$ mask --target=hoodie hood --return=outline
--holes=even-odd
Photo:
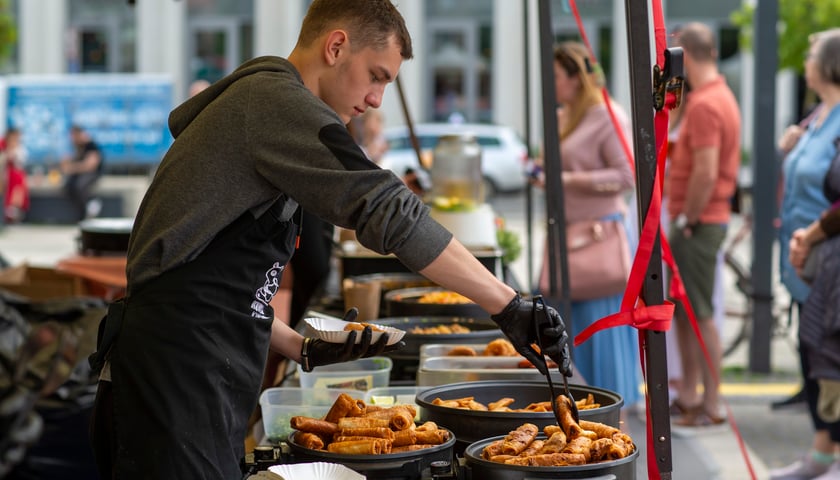
[[[235,82],[250,75],[263,72],[285,72],[294,74],[302,82],[300,75],[294,66],[286,59],[274,56],[261,56],[248,61],[239,66],[235,71],[214,83],[195,96],[187,100],[172,111],[169,116],[168,122],[170,131],[174,138],[178,137],[199,114],[231,85]]]

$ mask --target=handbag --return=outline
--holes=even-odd
[[[568,268],[570,285],[569,291],[572,300],[589,300],[616,295],[624,291],[630,273],[631,263],[627,234],[622,223],[616,220],[586,220],[568,224],[566,230]],[[545,248],[542,269],[539,282],[539,288],[546,295],[549,291],[549,269],[548,248]],[[560,291],[562,279],[558,279],[558,291]],[[560,271],[559,258],[557,258],[557,271]]]
[[[815,278],[822,262],[820,256],[820,249],[825,242],[821,241],[812,245],[811,246],[802,268],[799,273],[799,277],[807,284],[812,284]]]

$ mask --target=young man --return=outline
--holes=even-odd
[[[429,209],[392,172],[380,169],[367,159],[345,127],[352,118],[380,105],[385,86],[394,80],[404,59],[412,58],[411,40],[401,16],[389,0],[314,0],[306,14],[296,47],[287,59],[268,57],[253,59],[172,111],[169,124],[175,140],[162,162],[137,214],[128,253],[126,298],[111,305],[93,362],[95,368],[105,360],[91,433],[103,478],[138,479],[238,479],[248,416],[255,408],[268,347],[300,363],[306,368],[382,353],[385,344],[370,345],[370,331],[363,332],[361,344],[338,345],[302,337],[274,317],[269,303],[293,250],[298,229],[293,213],[299,206],[327,221],[355,231],[360,243],[378,252],[395,254],[405,265],[447,288],[460,292],[487,310],[521,353],[537,365],[542,365],[534,347],[538,329],[532,324],[533,304],[494,276],[447,231],[429,217]],[[540,348],[570,374],[566,329],[556,311],[537,312],[537,318],[551,320],[540,327]]]
[[[711,30],[702,23],[690,23],[680,31],[677,42],[683,48],[686,78],[692,89],[683,107],[684,111],[679,137],[674,149],[669,176],[669,215],[673,218],[670,236],[674,257],[683,279],[689,300],[696,315],[702,337],[713,363],[710,370],[706,367],[701,348],[682,309],[676,329],[683,375],[673,407],[683,415],[674,422],[682,426],[692,427],[723,423],[719,408],[719,385],[721,354],[719,334],[714,323],[712,298],[715,280],[716,256],[724,239],[731,212],[731,198],[734,192],[740,160],[740,111],[734,96],[717,68],[716,40]],[[703,389],[702,399],[696,388],[702,379]]]

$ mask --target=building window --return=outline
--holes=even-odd
[[[70,0],[68,9],[69,25],[66,37],[65,55],[68,72],[73,73],[103,72],[124,73],[136,71],[136,20],[135,7],[124,1],[117,2],[102,0]]]

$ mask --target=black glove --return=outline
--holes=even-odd
[[[568,377],[572,376],[568,337],[564,323],[558,312],[553,308],[541,302],[535,303],[530,300],[525,300],[518,293],[505,308],[499,313],[490,317],[496,323],[521,355],[527,359],[543,374],[547,374],[544,357],[533,348],[532,344],[538,344],[542,352],[557,363],[561,372]]]
[[[344,344],[331,343],[315,338],[305,337],[301,352],[301,364],[303,371],[310,372],[316,367],[330,364],[339,363],[375,356],[401,349],[405,346],[405,342],[401,341],[391,345],[387,345],[389,337],[388,333],[383,333],[376,343],[372,343],[372,336],[373,332],[370,326],[366,326],[361,332],[353,330],[349,334]],[[350,309],[344,317],[346,321],[354,321],[359,311],[355,307]],[[356,344],[356,337],[361,334],[361,341]]]

